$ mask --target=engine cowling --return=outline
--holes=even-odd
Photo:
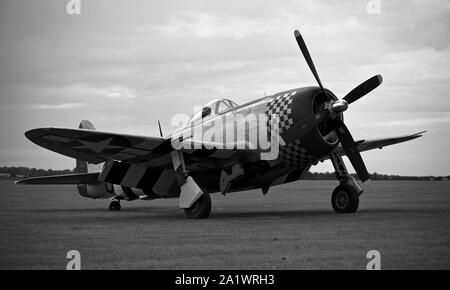
[[[298,158],[295,163],[307,164],[308,162],[322,157],[335,148],[339,142],[334,130],[331,125],[331,120],[325,120],[322,124],[304,135],[294,140],[280,151],[282,159],[291,162],[293,158]],[[306,87],[306,88],[298,89],[292,97],[292,101],[289,107],[291,111],[290,116],[294,122],[298,122],[309,116],[322,110],[326,103],[339,100],[331,91],[327,90],[325,96],[319,87]],[[343,119],[342,114],[338,114],[337,118]],[[291,153],[296,150],[295,154]],[[284,134],[280,135],[284,138]],[[287,130],[293,129],[292,127]]]

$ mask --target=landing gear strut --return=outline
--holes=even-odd
[[[335,212],[340,213],[353,213],[357,211],[359,204],[359,197],[363,191],[356,181],[348,172],[343,161],[341,156],[336,152],[334,151],[329,155],[335,169],[336,176],[340,183],[334,190],[331,198],[332,206]]]
[[[179,207],[183,209],[187,218],[194,219],[208,218],[211,211],[211,199],[209,193],[201,189],[194,179],[190,176],[185,163],[183,153],[182,151],[172,151],[170,154],[175,172],[176,180],[180,190]]]
[[[119,200],[115,200],[111,201],[111,202],[109,206],[109,210],[114,211],[120,211],[121,209],[121,205]]]

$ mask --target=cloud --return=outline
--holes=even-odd
[[[116,87],[111,87],[113,88],[109,88],[97,89],[100,94],[105,96],[108,98],[127,98],[125,99],[135,98],[136,96],[132,90],[126,88]]]
[[[448,93],[450,89],[450,40],[450,18],[448,1],[382,1],[381,15],[367,15],[365,0],[349,1],[237,1],[204,1],[190,0],[181,2],[165,1],[95,1],[84,6],[81,17],[67,16],[65,6],[53,1],[42,0],[37,3],[6,1],[0,12],[0,125],[1,134],[0,145],[4,153],[7,148],[30,150],[34,147],[23,140],[23,131],[38,126],[76,126],[80,119],[90,119],[100,129],[157,136],[157,118],[163,123],[165,133],[169,133],[170,118],[177,113],[192,113],[193,104],[202,104],[219,97],[232,99],[241,104],[258,97],[296,87],[316,85],[293,37],[293,29],[299,29],[304,36],[324,85],[341,97],[362,81],[378,73],[383,74],[384,82],[379,88],[351,106],[345,116],[353,135],[363,138],[402,134],[410,124],[435,132],[447,126],[445,112],[449,112]],[[413,154],[416,144],[425,144],[429,151],[421,150],[416,159],[423,164],[427,159],[426,152],[450,146],[448,133],[439,138],[424,138],[405,147],[408,154]],[[441,171],[449,166],[443,162],[431,167],[406,167],[397,162],[399,170],[422,172]],[[374,169],[385,164],[369,157]],[[386,157],[394,163],[399,158],[388,151]],[[48,154],[57,165],[61,157],[55,154]],[[47,158],[42,158],[41,163],[33,166],[46,167]],[[68,167],[65,159],[60,167]]]
[[[122,86],[111,85],[107,84],[103,86],[104,85],[98,85],[86,83],[78,83],[76,84],[72,84],[66,87],[59,88],[58,90],[64,91],[66,95],[68,95],[73,98],[84,98],[92,100],[100,98],[121,99],[132,99],[137,97],[135,90]]]
[[[212,15],[199,12],[178,12],[173,15],[166,24],[156,24],[145,27],[139,27],[137,31],[140,33],[155,33],[167,37],[175,37],[179,38],[194,37],[203,38],[223,37],[235,39],[241,39],[253,34],[263,34],[274,30],[283,24],[284,18],[272,18],[257,20],[236,17],[232,18],[224,17],[220,17],[217,15]]]
[[[62,103],[58,104],[38,104],[33,106],[33,109],[52,110],[61,110],[77,108],[85,106],[85,104],[83,103]]]
[[[156,35],[166,38],[197,38],[201,39],[218,38],[227,38],[239,40],[251,37],[266,35],[270,33],[290,32],[292,35],[293,29],[299,24],[298,17],[284,10],[276,10],[268,17],[249,18],[241,15],[230,15],[208,14],[196,11],[190,11],[176,12],[170,17],[166,23],[161,23],[138,27],[137,32],[141,34]],[[302,26],[302,32],[307,36],[311,38],[320,39],[334,37],[357,30],[363,31],[362,25],[355,16],[349,18],[319,23],[305,22]]]

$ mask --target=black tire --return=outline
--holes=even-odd
[[[120,211],[121,209],[121,205],[119,201],[115,200],[111,202],[109,206],[109,210],[114,211]]]
[[[335,188],[332,195],[331,200],[333,208],[336,213],[353,213],[357,211],[359,204],[359,195],[357,190],[352,186],[348,184],[341,184]]]
[[[184,209],[185,215],[187,218],[192,219],[199,219],[208,218],[210,214],[211,210],[211,199],[209,193],[205,192],[202,195],[190,208]]]

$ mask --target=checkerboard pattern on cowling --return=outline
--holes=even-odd
[[[312,155],[308,154],[305,148],[301,144],[300,140],[296,139],[294,142],[286,144],[285,146],[280,146],[279,158],[284,161],[287,166],[293,168],[302,168],[306,166],[312,162],[314,158]]]
[[[285,94],[272,99],[268,104],[266,113],[268,117],[267,124],[268,131],[271,132],[271,126],[272,116],[276,114],[279,116],[279,132],[280,134],[284,132],[290,128],[293,124],[293,120],[291,116],[291,112],[292,96],[295,94]]]

